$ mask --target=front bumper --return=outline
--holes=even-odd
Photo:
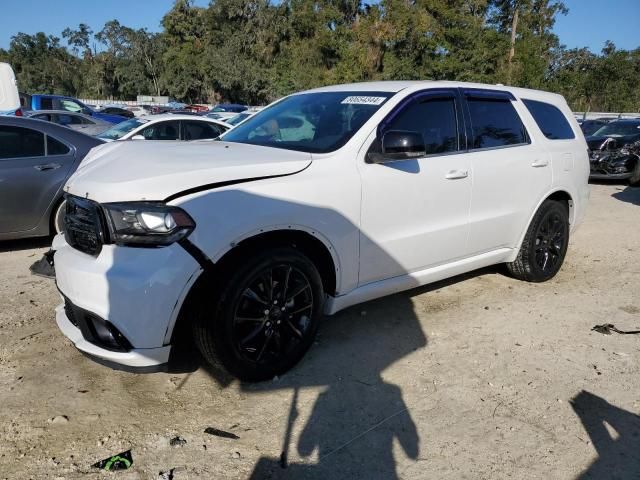
[[[65,311],[64,303],[56,309],[56,320],[60,329],[74,344],[78,349],[101,362],[117,364],[125,369],[147,369],[164,365],[169,361],[171,335],[183,301],[201,269],[197,262],[178,244],[155,249],[119,247],[105,244],[98,256],[93,256],[80,252],[67,244],[63,235],[57,235],[53,244],[57,286],[67,304],[109,323],[124,337],[128,349],[109,349],[76,326]]]
[[[168,363],[171,347],[170,345],[148,349],[132,349],[126,352],[115,351],[106,349],[92,343],[83,337],[81,330],[77,327],[73,325],[65,313],[64,304],[60,304],[56,309],[56,323],[62,332],[75,346],[80,351],[96,361],[116,369],[121,369],[127,371],[149,372],[154,371],[164,371]]]

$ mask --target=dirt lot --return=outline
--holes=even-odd
[[[431,286],[351,308],[324,322],[316,345],[298,367],[282,378],[257,385],[241,385],[218,373],[192,368],[185,373],[138,375],[114,371],[86,359],[68,343],[55,326],[53,308],[60,301],[52,281],[29,275],[28,267],[46,250],[47,241],[21,241],[0,245],[0,478],[91,478],[152,479],[176,466],[175,478],[284,478],[575,479],[640,479],[640,335],[604,335],[590,331],[595,324],[612,323],[621,329],[640,329],[640,190],[617,185],[593,185],[587,220],[573,236],[566,263],[554,281],[538,285],[522,283],[504,276],[499,269],[487,269]],[[132,469],[106,474],[90,467],[93,462],[131,448],[134,461]],[[207,426],[234,433],[240,439],[227,439],[203,433]],[[286,443],[289,467],[283,470],[278,463]],[[187,441],[183,446],[170,446],[170,439],[178,435]]]

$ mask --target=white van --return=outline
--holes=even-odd
[[[561,269],[571,233],[583,219],[588,198],[589,165],[586,142],[565,100],[559,95],[532,90],[457,82],[395,81],[332,86],[295,94],[281,99],[220,137],[221,141],[181,142],[117,142],[95,150],[67,183],[66,233],[54,237],[56,280],[64,302],[55,313],[60,329],[79,349],[98,360],[124,369],[152,370],[165,369],[177,334],[188,330],[205,358],[245,380],[266,380],[291,368],[310,347],[322,314],[331,315],[349,306],[494,264],[504,263],[513,277],[532,282],[548,281]]]
[[[20,102],[16,79],[13,70],[9,64],[0,62],[0,115],[14,115],[20,107]]]

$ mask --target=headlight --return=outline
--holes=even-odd
[[[185,238],[195,229],[195,222],[185,211],[177,207],[155,202],[131,202],[129,203],[112,203],[102,204],[109,226],[109,231],[112,242],[118,245],[141,246],[166,246]]]

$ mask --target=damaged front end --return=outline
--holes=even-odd
[[[636,175],[640,169],[640,141],[628,144],[620,145],[621,142],[615,138],[607,138],[603,140],[597,140],[588,141],[590,152],[589,151],[590,165],[590,179],[597,180],[615,179],[620,180],[630,179]]]

